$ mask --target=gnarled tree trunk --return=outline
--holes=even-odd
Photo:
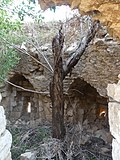
[[[52,103],[52,120],[53,134],[53,138],[57,138],[60,139],[64,138],[65,133],[64,120],[64,105],[63,88],[63,68],[62,55],[62,51],[64,39],[64,37],[62,33],[62,27],[58,35],[54,38],[52,44],[52,48],[54,55],[54,70],[53,79],[50,85],[50,92]]]
[[[82,39],[77,49],[73,53],[71,57],[67,60],[65,65],[63,67],[62,56],[62,50],[64,41],[64,37],[62,31],[62,27],[59,31],[59,34],[57,35],[53,38],[52,47],[53,52],[54,56],[54,72],[52,81],[50,84],[50,93],[52,104],[52,120],[53,134],[53,138],[57,138],[60,139],[64,138],[65,133],[64,120],[64,106],[63,87],[63,80],[64,80],[66,76],[78,62],[85,51],[86,48],[90,42],[94,37],[99,28],[99,21],[94,21],[91,26]]]

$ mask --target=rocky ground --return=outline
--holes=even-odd
[[[34,156],[36,160],[48,160],[52,159],[61,160],[112,160],[111,151],[111,144],[105,140],[109,137],[104,137],[108,134],[104,135],[105,131],[104,132],[100,130],[96,131],[99,133],[96,136],[92,134],[92,131],[81,130],[81,128],[80,124],[79,124],[75,126],[70,126],[66,128],[66,136],[64,140],[64,142],[62,142],[56,139],[51,138],[51,126],[48,124],[39,125],[39,126],[35,128],[31,128],[29,122],[26,123],[22,121],[19,120],[13,124],[9,124],[7,128],[9,129],[12,134],[13,138],[13,142],[11,151],[13,160],[19,160],[22,154],[26,152],[34,153]],[[99,132],[102,132],[103,136],[99,136],[102,134]]]

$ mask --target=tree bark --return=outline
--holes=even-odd
[[[62,54],[62,50],[64,41],[64,37],[62,31],[62,27],[59,31],[59,34],[54,37],[52,43],[52,49],[54,56],[54,72],[52,81],[50,84],[50,93],[52,104],[52,124],[53,138],[63,139],[65,134],[64,119],[64,106],[63,87],[63,80],[64,80],[66,76],[78,62],[80,58],[83,54],[84,53],[86,48],[95,35],[98,30],[99,26],[99,21],[95,21],[91,26],[87,33],[81,41],[78,47],[75,52],[73,52],[72,56],[68,59],[65,65],[63,67]]]
[[[50,93],[52,104],[52,126],[53,138],[63,139],[65,134],[64,119],[64,105],[63,88],[63,68],[62,55],[62,51],[64,39],[62,32],[62,28],[61,28],[58,35],[54,38],[53,37],[52,48],[54,56],[54,72],[52,81],[50,85]]]
[[[100,22],[98,20],[94,21],[91,27],[88,31],[86,35],[85,34],[79,45],[77,49],[73,52],[71,57],[67,60],[65,65],[63,67],[63,79],[65,78],[68,73],[70,73],[70,72],[72,69],[78,62],[85,51],[85,50],[90,42],[94,38],[96,33],[98,30],[100,26]]]

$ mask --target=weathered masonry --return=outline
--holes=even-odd
[[[107,89],[108,84],[117,83],[120,69],[120,43],[110,36],[107,31],[106,27],[101,27],[94,40],[90,44],[87,48],[86,51],[70,75],[68,75],[64,81],[65,108],[65,120],[67,124],[75,124],[79,123],[84,131],[85,129],[91,135],[102,137],[106,143],[111,143],[112,137],[109,130],[108,115],[108,106],[109,96],[112,97],[112,95],[107,94]],[[21,59],[14,71],[9,74],[8,80],[14,84],[23,88],[12,86],[14,85],[7,84],[0,89],[3,97],[2,102],[1,102],[5,109],[8,120],[15,121],[21,119],[26,122],[30,122],[31,126],[35,126],[41,123],[47,122],[51,122],[51,103],[49,93],[49,84],[51,77],[51,73],[45,68],[41,65],[37,63],[30,57],[26,55],[21,54]],[[71,53],[70,48],[73,44],[77,45],[79,42],[79,17],[68,22],[65,44],[67,46],[63,55],[65,60],[69,57]],[[44,60],[40,53],[41,53],[45,55],[48,59],[52,66],[53,60],[51,45],[52,36],[48,39],[47,43],[44,42],[40,47],[40,52],[39,54],[34,47],[30,47],[26,45],[30,54],[44,64],[47,64]],[[113,157],[115,156],[114,151],[117,152],[114,144],[119,145],[119,141],[117,141],[118,135],[113,133],[111,129],[112,135],[117,139],[113,141]],[[84,134],[80,143],[84,144],[87,139]],[[109,116],[112,112],[111,111],[112,107],[109,107]],[[29,92],[21,88],[34,91],[33,92]],[[35,92],[42,92],[42,95]],[[71,38],[70,40],[70,35],[75,35]],[[50,31],[48,27],[46,32]],[[110,124],[111,126],[110,115],[109,117]],[[115,89],[119,88],[119,84]],[[119,122],[117,126],[119,129]],[[115,100],[119,102],[116,98]],[[114,106],[115,113],[116,111]]]
[[[6,119],[5,112],[3,106],[0,106],[0,160],[11,160],[11,155],[10,150],[12,142],[12,136],[8,130],[6,128]],[[1,98],[1,92],[0,95],[0,102],[1,104],[1,100],[2,96]]]

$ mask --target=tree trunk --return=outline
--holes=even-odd
[[[79,44],[77,49],[72,53],[71,52],[71,56],[66,62],[66,64],[64,64],[63,69],[63,79],[67,76],[68,72],[69,74],[70,72],[78,62],[83,54],[84,54],[85,50],[91,41],[92,40],[94,39],[96,33],[99,29],[100,25],[100,23],[97,19],[96,21],[94,21],[90,28],[89,28],[87,32],[82,39]]]
[[[63,35],[61,31],[62,29],[58,32],[60,33],[53,39],[52,45],[52,49],[54,54],[54,72],[52,81],[50,85],[50,93],[52,104],[52,126],[53,138],[63,139],[65,134],[64,119],[64,105],[63,88],[63,70],[62,53],[63,43],[64,39]]]
[[[59,34],[54,37],[53,40],[52,45],[52,49],[54,56],[54,72],[52,81],[50,84],[50,93],[52,104],[52,124],[53,134],[53,138],[63,139],[65,134],[64,119],[64,106],[63,87],[63,81],[67,75],[71,70],[78,62],[85,51],[86,48],[90,42],[94,37],[99,28],[99,21],[95,21],[88,30],[88,31],[81,41],[78,47],[73,53],[71,57],[67,60],[65,65],[63,67],[62,56],[62,51],[64,40],[64,38],[62,32],[62,27],[59,31]]]

